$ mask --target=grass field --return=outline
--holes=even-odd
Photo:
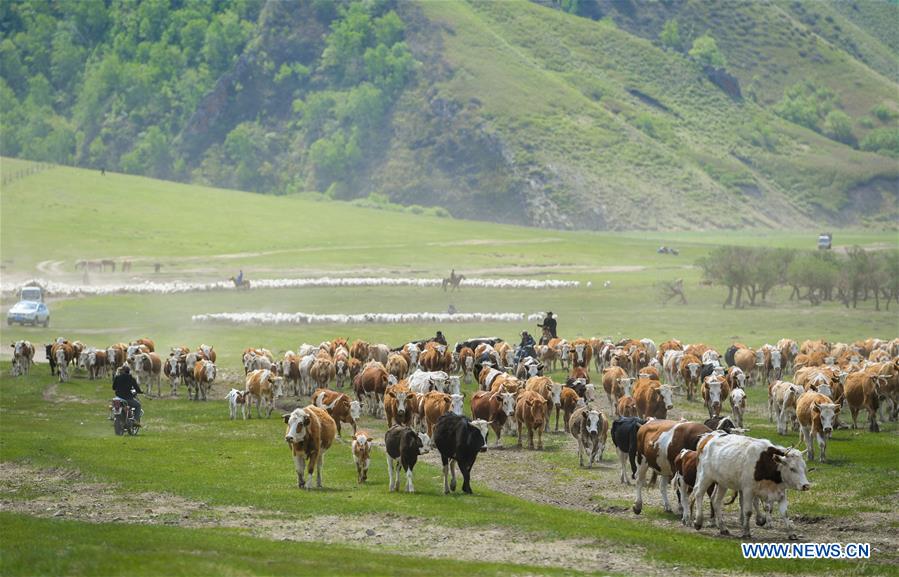
[[[453,268],[469,276],[581,280],[580,288],[541,291],[469,289],[454,293],[415,288],[256,290],[149,296],[123,295],[52,301],[50,329],[1,327],[5,342],[23,338],[42,344],[60,335],[98,346],[149,335],[163,352],[173,345],[215,344],[224,372],[208,404],[165,398],[144,400],[147,429],[137,438],[115,438],[105,417],[109,381],[90,382],[81,376],[56,387],[43,362],[26,378],[12,379],[5,361],[0,379],[0,574],[118,574],[126,555],[97,553],[130,541],[141,544],[129,574],[566,574],[662,574],[677,568],[690,574],[897,574],[895,540],[868,563],[741,561],[737,540],[681,529],[678,519],[662,513],[657,491],[647,490],[644,519],[626,512],[634,491],[619,487],[611,450],[598,471],[579,470],[567,436],[550,434],[545,452],[488,451],[474,468],[474,497],[444,496],[433,454],[416,471],[416,495],[388,495],[381,451],[375,451],[369,485],[357,487],[348,444],[337,444],[326,458],[324,492],[299,493],[278,418],[230,422],[222,395],[239,381],[239,354],[246,346],[266,346],[277,353],[339,335],[395,345],[443,329],[449,340],[489,333],[512,339],[526,324],[251,327],[190,323],[191,314],[234,311],[329,312],[440,312],[452,302],[461,312],[557,312],[562,336],[675,337],[724,349],[735,338],[754,346],[783,337],[849,341],[868,336],[891,338],[899,334],[898,310],[875,312],[869,302],[852,311],[833,304],[790,303],[785,291],[774,291],[768,305],[741,310],[721,309],[726,290],[700,286],[694,260],[718,244],[812,247],[817,232],[780,232],[602,234],[549,231],[389,213],[296,197],[266,197],[58,167],[5,185],[0,200],[3,284],[32,277],[81,282],[73,263],[80,258],[132,258],[134,272],[90,276],[93,283],[153,280],[152,262],[164,262],[161,279],[222,279],[242,268],[250,279],[320,275],[439,276]],[[869,537],[880,544],[897,528],[898,427],[889,422],[879,436],[862,431],[838,431],[828,451],[831,462],[812,466],[813,492],[791,495],[791,510],[806,538]],[[836,245],[897,246],[895,234],[866,231],[836,231]],[[661,306],[653,283],[683,277],[689,304]],[[764,390],[750,390],[752,436],[777,437],[763,412]],[[389,539],[401,524],[435,539],[410,547]],[[677,399],[677,416],[700,417],[702,406]],[[135,505],[132,513],[106,513],[103,498]],[[778,526],[755,533],[762,540],[783,540]],[[654,253],[660,243],[681,249],[679,258]],[[365,418],[363,425],[379,436],[385,424]],[[459,533],[474,534],[475,542],[459,542]],[[60,484],[73,492],[69,500],[59,493]],[[334,529],[310,534],[309,526]],[[17,163],[3,159],[3,170]],[[794,432],[783,443],[799,440]]]

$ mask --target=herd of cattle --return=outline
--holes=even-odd
[[[352,450],[360,483],[366,481],[373,436],[356,425],[364,413],[388,422],[384,442],[388,460],[390,490],[398,490],[400,469],[406,472],[406,491],[414,491],[412,474],[419,455],[436,447],[442,458],[445,493],[456,490],[456,464],[463,476],[463,491],[470,492],[470,473],[478,453],[486,451],[491,430],[499,447],[503,433],[516,432],[520,448],[526,431],[529,449],[543,449],[542,433],[549,432],[554,411],[556,432],[561,427],[577,439],[579,464],[590,467],[602,456],[610,432],[619,459],[621,483],[637,482],[634,512],[639,514],[649,471],[657,478],[665,511],[672,511],[667,488],[673,482],[683,522],[702,528],[702,498],[709,495],[712,514],[721,532],[727,532],[721,513],[727,490],[740,497],[742,535],[749,536],[750,515],[762,526],[776,506],[791,536],[794,530],[787,516],[786,490],[808,490],[805,459],[826,459],[826,444],[847,406],[855,429],[859,410],[866,409],[869,431],[879,432],[878,419],[896,420],[899,413],[899,340],[868,339],[850,344],[811,340],[800,343],[787,339],[754,350],[736,342],[723,354],[704,344],[684,345],[674,338],[657,345],[651,340],[555,339],[527,354],[496,337],[471,339],[451,347],[433,340],[411,342],[397,348],[340,338],[286,352],[279,361],[266,348],[248,348],[243,352],[244,387],[227,393],[231,418],[251,418],[253,404],[259,417],[274,410],[274,400],[289,391],[312,402],[283,416],[300,487],[312,488],[312,474],[321,488],[322,457],[347,423],[353,430]],[[184,384],[190,399],[205,400],[216,375],[216,353],[212,346],[173,348],[164,360],[149,338],[98,349],[61,339],[45,346],[52,373],[67,381],[70,363],[85,370],[93,380],[128,364],[141,384],[160,393],[162,375],[169,379],[173,395]],[[768,386],[768,416],[783,436],[789,427],[800,431],[805,452],[745,435],[746,387]],[[710,417],[704,423],[667,419],[677,392],[692,400],[698,393]],[[33,363],[34,347],[25,340],[14,344],[13,374],[25,374]],[[608,410],[601,409],[590,371],[595,371],[608,401]],[[475,381],[479,389],[469,396],[470,418],[465,415],[462,385]],[[543,375],[544,367],[554,371],[558,363],[568,373],[564,384]],[[721,415],[727,402],[731,415]],[[792,381],[780,380],[792,372]]]

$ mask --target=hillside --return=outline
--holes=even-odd
[[[679,1],[658,3],[581,0],[577,2],[487,2],[351,3],[253,1],[179,5],[149,2],[104,9],[102,3],[50,4],[24,1],[3,5],[0,98],[3,107],[3,154],[279,194],[315,189],[336,198],[443,207],[456,217],[548,227],[625,230],[840,225],[891,225],[899,215],[899,140],[895,42],[881,24],[896,4],[862,1],[839,4],[769,1],[760,3]],[[723,73],[699,66],[689,44],[706,33],[718,42]],[[659,41],[672,21],[682,30],[676,43]]]

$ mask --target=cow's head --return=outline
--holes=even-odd
[[[581,343],[574,346],[577,362],[582,364],[584,361],[584,357],[586,345]]]
[[[721,403],[722,381],[711,378],[706,378],[706,385],[708,393],[708,403],[713,413],[717,415],[720,411]]]
[[[585,389],[584,400],[587,402],[594,402],[596,398],[596,394],[595,385],[591,383],[587,383],[589,384],[585,384]]]
[[[66,354],[64,346],[58,346],[55,351],[54,356],[58,365],[65,365],[66,361]]]
[[[551,385],[551,400],[554,406],[558,407],[561,403],[561,398],[560,398],[562,390],[562,384],[553,382]]]
[[[88,357],[90,352],[86,350],[82,350],[77,360],[78,367],[82,369],[86,369],[89,361]]]
[[[600,413],[595,410],[591,410],[585,413],[585,421],[586,432],[593,434],[598,433],[598,428],[600,420]]]
[[[465,363],[464,361],[465,368],[469,371],[473,370],[474,364],[474,359],[475,361],[473,354],[465,357]]]
[[[567,358],[569,355],[570,350],[570,346],[567,342],[563,342],[560,347],[563,358]]]
[[[245,400],[245,395],[246,393],[233,388],[232,388],[226,396],[225,398],[229,401],[230,404],[244,404]]]
[[[696,379],[699,375],[699,369],[701,368],[701,364],[697,363],[688,363],[687,368],[689,369],[691,378]]]
[[[452,394],[461,394],[461,380],[459,376],[449,376],[449,389]]]
[[[834,421],[840,410],[840,405],[832,403],[821,403],[815,402],[814,407],[819,413],[822,431],[825,436],[829,437],[833,431]]]
[[[391,396],[395,397],[397,405],[397,411],[398,415],[405,415],[406,407],[406,403],[409,393],[405,391],[395,391],[390,393]]]
[[[746,395],[745,391],[741,388],[736,388],[731,391],[730,396],[731,403],[733,407],[735,412],[740,411],[745,408],[745,403]]]
[[[738,367],[732,367],[731,369],[732,381],[736,381],[735,384],[741,388],[745,385],[745,381],[746,377],[744,372]]]
[[[663,384],[656,390],[658,390],[665,405],[667,410],[673,409],[673,387],[667,384]]]
[[[203,370],[207,382],[211,383],[215,380],[216,376],[216,366],[212,361],[206,360],[203,363]],[[281,396],[280,394],[277,396]]]
[[[771,366],[775,369],[781,369],[781,356],[782,356],[780,351],[776,349],[772,349],[770,353]]]
[[[306,437],[311,417],[305,409],[299,408],[290,413],[282,415],[283,419],[287,426],[285,434],[285,441],[289,443],[301,443]]]
[[[360,403],[356,400],[352,400],[350,403],[350,415],[353,420],[357,420],[361,418],[362,412],[362,408]]]
[[[833,397],[833,391],[831,385],[827,383],[819,382],[816,387],[812,387],[819,393],[828,397],[831,398]]]
[[[450,397],[451,401],[450,408],[451,412],[457,415],[463,415],[464,412],[463,407],[464,395],[460,394],[451,394]]]
[[[773,458],[785,484],[790,488],[797,490],[806,491],[811,487],[806,475],[806,465],[802,453],[795,449],[780,449],[786,451],[786,455],[773,455]]]
[[[624,393],[624,396],[631,396],[631,388],[634,378],[630,377],[619,377],[618,381]]]
[[[359,463],[363,463],[369,459],[372,445],[372,440],[365,433],[361,433],[356,434],[351,445],[355,461]]]
[[[504,392],[500,393],[502,400],[502,409],[504,413],[508,416],[512,416],[514,414],[516,401],[514,393]]]
[[[487,442],[490,426],[490,422],[482,419],[478,419],[470,421],[470,427],[474,429],[479,433],[481,444],[479,448],[480,452],[487,452]]]
[[[419,450],[419,454],[424,454],[429,452],[432,442],[430,438],[426,433],[418,432],[417,434],[418,440],[420,444]]]
[[[278,376],[274,373],[270,372],[268,379],[271,384],[273,393],[275,398],[283,397],[283,377]]]

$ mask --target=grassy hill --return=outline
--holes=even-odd
[[[829,225],[893,226],[899,213],[897,50],[880,23],[894,15],[895,3],[859,1],[848,3],[700,1],[657,2],[589,0],[567,3],[457,1],[453,2],[381,3],[236,3],[176,8],[151,15],[110,12],[105,28],[86,16],[54,8],[36,19],[17,3],[0,21],[11,32],[3,53],[5,58],[6,154],[111,168],[179,180],[276,193],[318,190],[340,199],[365,198],[444,208],[457,217],[555,228],[664,230]],[[92,57],[67,61],[69,76],[61,76],[60,46],[37,52],[39,33],[53,21],[98,28],[88,42]],[[687,53],[692,40],[705,32],[714,37],[743,98],[729,97]],[[663,48],[658,38],[667,23],[678,21],[682,36],[679,48]],[[206,30],[200,45],[178,31],[184,19]],[[156,28],[130,30],[132,17],[156,22]],[[796,94],[795,111],[786,110],[785,93]],[[26,76],[42,72],[48,85]],[[583,16],[556,9],[565,4]],[[234,28],[230,44],[220,36]],[[154,80],[165,88],[147,92]]]

